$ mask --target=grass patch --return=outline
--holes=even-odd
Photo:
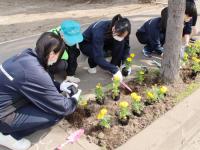
[[[189,96],[198,89],[200,88],[200,83],[195,82],[190,84],[185,88],[185,90],[184,91],[178,94],[177,95],[175,99],[175,102],[179,102],[183,100],[187,97]]]

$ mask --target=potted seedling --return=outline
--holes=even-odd
[[[155,85],[156,86],[152,86],[152,88],[146,92],[146,103],[147,105],[151,105],[158,101],[159,99],[159,88]]]
[[[84,113],[86,117],[90,117],[91,115],[91,111],[88,107],[88,100],[84,99],[81,97],[78,104],[81,109],[83,109]]]
[[[140,86],[143,82],[145,78],[144,75],[145,75],[145,71],[143,70],[140,70],[136,71],[136,80],[138,84],[139,82]]]
[[[112,95],[111,95],[113,100],[116,101],[118,101],[120,98],[120,92],[119,88],[120,84],[120,78],[118,76],[114,76],[113,80],[113,84],[111,85],[113,85],[112,90]]]
[[[189,61],[189,56],[185,51],[181,62],[181,66],[183,67],[187,65]]]
[[[144,113],[143,112],[144,107],[142,102],[141,101],[141,95],[140,97],[137,93],[133,92],[135,93],[131,93],[132,105],[132,111],[135,116],[142,117],[140,116]]]
[[[158,99],[163,100],[166,95],[168,91],[168,88],[166,86],[162,86],[159,88],[158,95]]]
[[[124,126],[128,124],[129,122],[129,118],[130,114],[128,106],[129,106],[128,102],[124,101],[123,101],[119,103],[119,111],[118,120],[120,124]]]
[[[195,77],[196,77],[199,72],[200,72],[200,59],[196,57],[192,57],[192,70]]]
[[[103,129],[110,128],[110,126],[111,120],[109,115],[107,115],[107,109],[103,108],[103,110],[102,108],[97,116],[98,122],[98,127],[103,130]]]
[[[135,58],[135,54],[133,53],[131,53],[129,57],[125,60],[125,65],[124,63],[125,66],[122,70],[122,75],[126,77],[127,75],[128,77],[128,72],[130,71],[127,71],[131,68],[133,61],[134,56]]]
[[[194,43],[188,44],[190,45],[186,48],[186,52],[191,56],[189,57],[193,57],[197,55],[198,57],[200,53],[200,41],[199,40]]]
[[[105,96],[101,83],[99,83],[96,85],[95,92],[96,97],[96,101],[99,105],[103,105],[105,101]]]

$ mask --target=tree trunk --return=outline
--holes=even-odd
[[[185,0],[168,0],[168,19],[166,35],[166,41],[164,47],[165,51],[164,52],[163,60],[162,61],[161,74],[163,78],[164,82],[169,83],[173,83],[179,79],[180,58],[180,56],[182,45],[182,38],[183,26],[185,10]]]

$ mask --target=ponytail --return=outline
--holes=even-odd
[[[111,29],[115,24],[115,23],[123,18],[121,15],[122,14],[117,14],[117,15],[113,17],[111,24]]]

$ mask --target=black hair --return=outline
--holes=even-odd
[[[112,29],[115,25],[115,32],[121,34],[125,33],[127,30],[128,34],[128,36],[131,32],[131,24],[128,18],[125,18],[120,15],[121,14],[116,14],[118,15],[114,16],[111,22],[110,29],[109,27],[109,32],[108,32],[111,36],[112,34]]]
[[[192,17],[196,15],[197,13],[197,9],[195,3],[191,2],[186,2],[186,7],[185,14],[189,16],[190,17]]]
[[[168,7],[165,7],[161,12],[161,21],[160,25],[161,31],[165,32],[167,27],[168,13]],[[192,17],[196,14],[197,14],[197,12],[196,5],[192,2],[186,2],[186,4],[185,15],[189,15],[187,16]]]
[[[65,45],[63,39],[59,36],[51,32],[46,32],[42,34],[39,38],[36,43],[36,47],[35,50],[37,54],[38,59],[40,62],[44,67],[46,69],[48,68],[47,64],[49,55],[52,51],[55,53],[61,52],[60,53],[59,58],[61,57],[64,51],[65,47]]]
[[[160,28],[161,32],[165,33],[167,28],[168,12],[168,7],[166,7],[161,11],[161,15]]]

